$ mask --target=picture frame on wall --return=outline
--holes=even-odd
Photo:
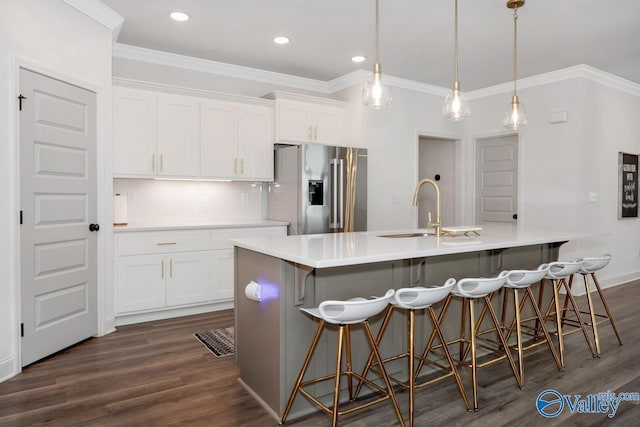
[[[620,152],[618,154],[618,195],[619,199],[618,206],[618,219],[633,218],[638,218],[638,155]]]

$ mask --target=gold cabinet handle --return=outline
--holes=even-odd
[[[309,125],[308,130],[308,137],[311,141],[312,137],[312,127],[313,126]]]
[[[155,172],[156,168],[155,166],[156,162],[156,155],[154,152],[152,155],[152,172]]]
[[[164,260],[162,260],[161,263],[161,279],[164,279]]]
[[[172,278],[173,278],[172,269],[172,259],[170,259],[169,262],[169,277]]]
[[[241,165],[241,173],[239,174],[243,175],[244,173],[244,160],[242,157],[240,161]]]
[[[234,158],[234,175],[238,174],[237,173],[237,158]]]
[[[160,172],[163,172],[163,154],[160,154]]]
[[[317,126],[314,127],[315,133],[315,139],[317,142],[318,138],[318,130]]]

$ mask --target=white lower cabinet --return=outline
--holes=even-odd
[[[232,299],[234,294],[234,249],[225,249],[223,250],[216,250],[212,252],[213,266],[214,296],[215,299]]]
[[[127,312],[160,308],[165,306],[166,300],[164,269],[164,255],[142,255],[121,257],[116,260],[116,313],[123,313]]]
[[[115,302],[116,324],[124,324],[229,308],[234,296],[234,253],[231,239],[240,238],[286,235],[286,226],[277,226],[190,230],[117,232],[115,238],[116,245]]]
[[[167,306],[181,305],[199,303],[209,301],[213,299],[213,290],[211,284],[211,259],[209,251],[205,252],[183,253],[171,255],[166,264],[168,269],[167,280]]]

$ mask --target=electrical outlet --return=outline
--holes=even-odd
[[[397,193],[393,193],[391,196],[391,203],[396,205],[400,203],[400,198],[398,194]]]
[[[241,202],[245,204],[249,202],[249,194],[247,193],[241,193]]]

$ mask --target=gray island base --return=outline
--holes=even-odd
[[[386,290],[405,287],[442,285],[448,278],[487,277],[496,275],[503,270],[536,268],[542,263],[558,260],[560,246],[568,240],[601,237],[597,235],[524,232],[512,227],[494,230],[490,237],[485,230],[481,236],[425,237],[402,239],[386,239],[370,232],[304,236],[291,236],[263,239],[246,239],[235,241],[235,318],[236,360],[240,368],[240,382],[265,408],[277,421],[281,417],[318,323],[300,311],[299,307],[315,307],[324,300],[383,295]],[[330,328],[323,335],[305,378],[320,377],[335,372],[335,354],[337,346],[337,329]],[[407,347],[405,315],[395,313],[380,348],[382,358],[400,353]],[[352,355],[354,371],[361,370],[370,352],[362,330],[352,329]],[[460,301],[454,301],[442,326],[445,339],[456,339],[460,332]],[[416,349],[422,349],[432,329],[429,322],[422,312],[416,318]],[[288,419],[293,419],[319,410],[299,394]],[[328,381],[315,385],[311,391],[327,403],[331,401],[332,383]],[[400,359],[387,368],[391,375],[406,377],[406,360]],[[259,288],[259,301],[246,297],[245,289],[253,281]],[[382,314],[370,321],[374,335],[379,328]]]

